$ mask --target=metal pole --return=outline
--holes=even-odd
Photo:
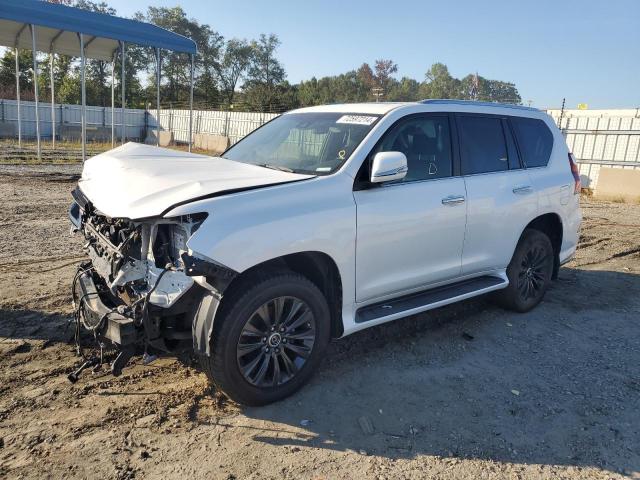
[[[52,139],[52,148],[55,149],[56,137],[56,132],[55,109],[55,97],[54,74],[54,54],[52,50],[50,53],[50,79],[51,101],[51,117]]]
[[[16,85],[17,114],[18,132],[18,136],[19,148],[23,147],[22,146],[22,140],[21,117],[21,112],[20,89],[20,83],[19,60],[19,51],[16,45],[15,50],[15,63]]]
[[[37,152],[37,156],[39,162],[41,158],[40,131],[39,118],[38,88],[38,74],[36,52],[36,35],[35,26],[30,23],[30,27],[32,39],[33,70],[34,91],[35,103],[35,112],[36,132]]]
[[[85,58],[84,37],[82,32],[77,35],[79,36],[81,57],[81,125],[82,147],[82,155],[83,163],[86,159],[86,96],[85,73]]]
[[[121,127],[122,131],[121,132],[122,144],[124,145],[126,138],[125,110],[125,71],[126,49],[125,43],[123,40],[120,45],[121,45]]]
[[[115,119],[114,121],[115,113],[115,64],[116,60],[117,52],[114,52],[112,63],[111,68],[112,66],[111,87],[111,148],[114,148],[115,142]]]
[[[156,76],[156,93],[157,113],[156,124],[157,122],[156,135],[156,146],[160,146],[160,91],[161,69],[161,56],[160,49],[156,47],[155,51],[156,55],[156,65],[157,69]]]
[[[189,126],[188,147],[188,151],[191,152],[192,148],[192,141],[193,109],[194,85],[194,56],[192,53],[190,56],[191,61],[190,70],[190,95],[189,118]]]

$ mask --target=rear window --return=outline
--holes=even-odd
[[[536,119],[517,117],[511,119],[511,120],[523,161],[526,167],[543,167],[548,164],[553,144],[553,136],[547,125],[542,120]]]
[[[464,175],[493,172],[509,170],[507,148],[501,119],[497,117],[490,117],[459,115],[458,119],[462,173]]]

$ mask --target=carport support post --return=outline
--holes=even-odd
[[[188,147],[188,151],[191,152],[192,146],[192,141],[193,109],[194,85],[194,55],[190,54],[190,95],[189,118],[189,124]]]
[[[85,73],[85,58],[84,37],[82,32],[77,35],[79,36],[81,59],[81,125],[82,147],[82,155],[83,163],[86,159],[86,96]]]
[[[156,47],[155,49],[156,59],[156,93],[157,113],[156,124],[157,122],[156,135],[156,146],[160,146],[160,92],[161,70],[161,56],[160,49]]]
[[[38,88],[38,77],[36,43],[36,36],[35,25],[30,24],[31,35],[32,39],[33,70],[35,109],[36,132],[37,152],[37,158],[39,162],[41,158],[40,132],[39,115]]]
[[[126,53],[126,49],[125,42],[121,40],[120,44],[121,50],[121,130],[122,128],[121,134],[122,144],[124,145],[126,137],[125,112],[125,75]]]
[[[21,117],[21,111],[20,88],[20,82],[19,57],[19,51],[16,45],[15,50],[15,63],[16,85],[17,114],[18,134],[18,138],[19,148],[23,147],[22,146],[22,140]]]
[[[56,137],[56,132],[55,109],[55,98],[54,75],[54,54],[52,50],[50,53],[50,79],[51,101],[51,117],[52,139],[52,148],[55,149]]]
[[[115,66],[117,51],[114,53],[111,65],[111,148],[114,148],[115,142],[115,118],[114,120],[115,112]]]

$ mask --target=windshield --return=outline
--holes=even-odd
[[[319,175],[330,174],[342,166],[377,121],[380,116],[352,114],[319,112],[317,113],[293,113],[280,116],[251,133],[224,153],[223,158],[291,172]]]

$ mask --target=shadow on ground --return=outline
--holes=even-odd
[[[640,275],[607,271],[564,269],[542,305],[527,314],[516,314],[496,308],[485,298],[475,299],[364,331],[333,343],[322,367],[309,385],[287,400],[263,408],[244,408],[241,413],[248,418],[229,427],[246,430],[247,440],[294,449],[323,448],[335,451],[353,451],[390,458],[411,458],[426,455],[465,459],[477,459],[526,464],[592,466],[623,473],[640,471],[640,430],[637,417],[640,405]],[[0,310],[0,348],[0,356],[14,355],[30,348],[30,340],[39,340],[49,344],[69,344],[74,327],[65,328],[68,317],[23,310]],[[211,423],[210,404],[203,393],[191,399],[188,416],[195,425]],[[232,420],[216,418],[217,426]]]
[[[353,450],[394,458],[426,455],[493,460],[513,463],[594,466],[617,472],[640,471],[640,432],[638,417],[640,402],[640,276],[627,273],[565,269],[542,305],[525,315],[502,311],[484,299],[473,300],[355,334],[333,344],[323,368],[311,383],[292,398],[268,407],[243,409],[247,417],[281,424],[282,431],[256,431],[252,439],[270,444],[301,448],[312,446],[340,451]]]

